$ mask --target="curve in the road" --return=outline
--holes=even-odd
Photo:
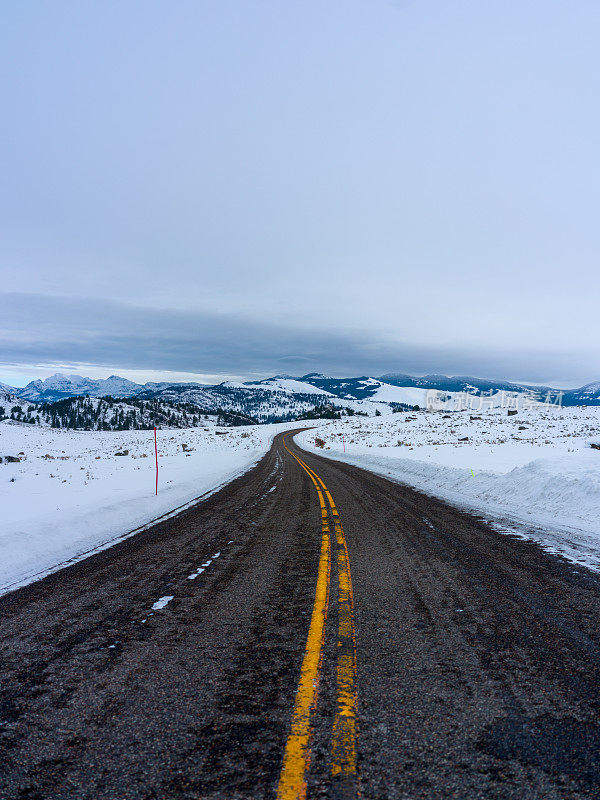
[[[309,797],[337,800],[356,790],[358,772],[362,800],[401,799],[596,800],[600,795],[600,632],[600,581],[597,574],[544,553],[536,543],[500,534],[480,519],[380,476],[298,449],[290,434],[276,437],[272,448],[255,468],[197,506],[44,579],[0,598],[0,797],[4,800],[274,800],[293,723],[298,720],[299,790]],[[299,697],[309,637],[313,642]],[[354,778],[344,784],[344,769]]]

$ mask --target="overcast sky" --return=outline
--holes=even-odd
[[[600,103],[600,3],[596,0],[287,0],[22,2],[5,4],[0,35],[1,182],[0,217],[0,380],[18,385],[61,369],[100,377],[114,372],[139,379],[254,377],[278,373],[380,374],[385,371],[464,374],[574,386],[600,377]]]

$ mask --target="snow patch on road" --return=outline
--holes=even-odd
[[[187,576],[188,580],[192,580],[196,578],[203,573],[205,569],[209,567],[213,561],[217,559],[221,554],[220,550],[210,558],[208,561],[203,564],[193,573]],[[229,541],[228,544],[232,544]]]
[[[164,609],[168,604],[168,603],[174,599],[174,595],[168,595],[162,597],[151,606],[154,611]]]
[[[198,576],[204,572],[204,568],[200,567],[193,573],[187,576],[188,580],[193,580],[198,577]]]

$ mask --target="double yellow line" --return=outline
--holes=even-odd
[[[330,492],[321,478],[287,447],[284,437],[283,443],[286,450],[309,476],[316,489],[321,509],[322,535],[315,599],[292,717],[291,730],[287,740],[277,793],[277,800],[302,800],[306,797],[308,768],[310,764],[312,731],[311,714],[317,703],[319,675],[328,609],[332,543],[328,516],[330,512],[333,522],[338,573],[338,632],[336,678],[336,705],[333,722],[331,746],[331,774],[345,798],[357,797],[356,739],[357,735],[356,706],[356,651],[353,614],[353,596],[348,551],[338,512]]]

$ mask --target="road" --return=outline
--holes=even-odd
[[[544,553],[535,543],[496,533],[486,523],[436,500],[359,469],[299,450],[289,434],[277,437],[265,458],[252,470],[194,508],[38,582],[0,598],[0,799],[5,800],[120,800],[288,798],[306,794],[310,798],[507,798],[557,800],[600,797],[600,579],[594,573]]]

